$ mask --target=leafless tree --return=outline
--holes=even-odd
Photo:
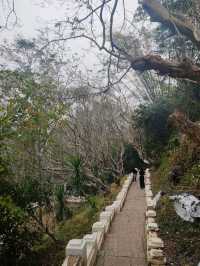
[[[120,65],[116,62],[121,62],[125,61],[128,62],[128,67],[122,77],[132,69],[141,72],[152,70],[156,71],[156,73],[162,76],[167,75],[170,77],[180,79],[185,79],[196,83],[200,83],[200,70],[198,65],[194,63],[188,58],[184,58],[180,61],[170,60],[163,58],[159,55],[152,53],[144,55],[130,54],[129,52],[119,45],[114,35],[114,23],[117,18],[117,8],[120,3],[119,0],[113,0],[103,1],[96,3],[89,1],[84,2],[86,6],[87,14],[82,16],[78,15],[71,18],[69,17],[62,21],[59,21],[59,26],[66,25],[72,29],[70,31],[68,27],[68,34],[64,34],[46,42],[42,49],[55,42],[68,41],[74,39],[86,39],[96,46],[99,50],[108,54],[108,75],[107,90],[113,82],[111,80],[110,75],[110,71],[113,65]],[[198,19],[192,21],[186,17],[182,16],[182,18],[172,15],[168,9],[161,5],[159,1],[155,0],[144,0],[140,2],[143,8],[150,16],[153,21],[161,23],[167,27],[175,34],[180,34],[190,41],[194,45],[199,49],[199,45],[200,33],[198,27]],[[98,20],[101,27],[100,33],[92,31],[94,22]],[[193,5],[196,5],[198,11],[198,4],[195,0]],[[120,76],[116,80],[121,81]],[[127,21],[126,15],[123,20]],[[124,1],[123,3],[123,7],[125,11]]]

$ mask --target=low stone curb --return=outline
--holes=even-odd
[[[99,221],[98,221],[92,225],[92,233],[86,235],[81,239],[73,239],[69,241],[66,247],[66,257],[62,265],[63,266],[93,266],[95,263],[98,251],[101,247],[106,234],[110,227],[115,215],[120,212],[124,204],[128,191],[133,179],[133,174],[129,174],[126,179],[121,189],[112,205],[106,206],[104,211],[101,212],[99,217]]]
[[[156,212],[153,205],[153,195],[151,187],[150,173],[148,169],[147,169],[145,173],[145,195],[147,208],[146,215],[146,228],[147,250],[147,262],[149,266],[162,266],[166,265],[166,257],[165,257],[163,252],[164,244],[163,240],[158,236],[159,231],[159,227],[157,223],[156,222]]]

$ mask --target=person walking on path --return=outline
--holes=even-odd
[[[137,171],[134,167],[132,171],[133,175],[133,178],[132,182],[136,182]]]
[[[140,177],[139,175],[140,188],[143,189],[145,188],[144,177],[144,173],[145,175],[144,169],[140,169]]]

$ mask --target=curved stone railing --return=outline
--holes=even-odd
[[[145,192],[147,209],[146,214],[146,228],[147,248],[147,259],[148,265],[154,266],[158,265],[161,266],[166,265],[166,259],[163,252],[164,244],[161,238],[158,236],[159,230],[158,224],[156,222],[156,212],[154,208],[153,199],[153,195],[151,187],[150,173],[148,169],[147,169],[145,173]]]
[[[102,244],[106,234],[108,231],[116,213],[120,212],[122,208],[126,198],[128,191],[133,179],[133,174],[127,175],[127,177],[121,189],[112,205],[106,206],[104,211],[101,212],[99,217],[99,221],[98,221],[92,225],[92,232],[86,235],[81,239],[73,239],[69,241],[66,247],[66,258],[62,266],[93,266],[96,260],[98,250],[100,250]]]

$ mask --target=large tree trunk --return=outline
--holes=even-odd
[[[151,54],[149,55],[143,56],[136,58],[126,57],[131,63],[132,68],[141,72],[149,70],[154,70],[160,75],[167,75],[171,77],[176,78],[185,79],[196,83],[200,83],[200,67],[192,63],[189,59],[185,58],[180,62],[171,61],[163,59],[161,56]],[[200,31],[195,28],[194,27],[187,18],[184,17],[180,19],[170,14],[169,11],[156,0],[140,0],[143,7],[148,13],[153,21],[158,22],[166,26],[170,29],[175,33],[180,33],[197,45],[198,48],[200,48]]]
[[[198,145],[200,145],[200,125],[196,123],[193,122],[187,118],[185,114],[184,114],[179,111],[175,111],[174,113],[169,116],[169,122],[173,124],[177,129],[181,131],[181,133],[185,134],[188,138]]]
[[[200,68],[196,65],[193,64],[190,60],[186,59],[184,59],[181,63],[175,62],[171,62],[168,60],[163,60],[161,56],[155,55],[146,55],[148,56],[144,56],[136,58],[129,59],[130,62],[131,60],[131,65],[133,69],[142,72],[149,70],[154,70],[160,75],[167,75],[171,77],[176,78],[186,79],[196,83],[200,83]]]
[[[144,9],[150,16],[152,21],[157,22],[159,22],[164,25],[168,27],[173,32],[179,32],[194,43],[195,43],[198,48],[200,48],[200,32],[197,28],[193,26],[189,19],[184,17],[184,16],[185,15],[181,16],[181,19],[176,17],[169,13],[169,11],[156,0],[142,0],[141,2]]]

